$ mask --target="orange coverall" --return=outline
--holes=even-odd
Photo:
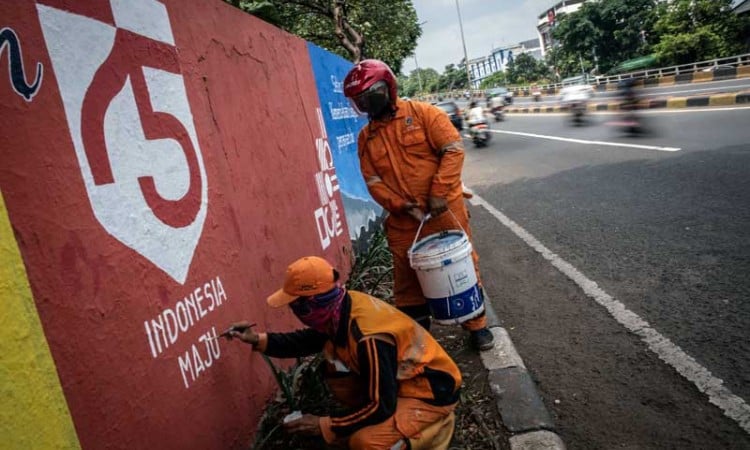
[[[358,151],[362,173],[371,196],[390,213],[385,222],[386,234],[394,262],[394,292],[396,305],[401,308],[422,305],[426,302],[414,270],[410,267],[407,253],[414,240],[420,223],[405,211],[406,203],[415,203],[426,212],[428,196],[445,198],[452,215],[448,211],[426,222],[419,237],[445,230],[457,228],[456,218],[471,240],[467,209],[464,202],[461,175],[464,153],[461,137],[445,113],[437,107],[421,102],[404,101],[397,99],[395,117],[382,121],[372,121],[359,132]],[[486,317],[483,315],[463,323],[461,327],[473,331],[486,327]],[[472,255],[477,277],[481,285],[477,253],[474,249]]]

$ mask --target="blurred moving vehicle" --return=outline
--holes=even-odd
[[[491,134],[485,114],[484,108],[473,101],[469,104],[469,111],[467,117],[467,121],[469,128],[472,141],[476,147],[483,147],[487,145],[491,138]]]
[[[504,110],[506,103],[503,97],[495,96],[490,99],[488,103],[488,107],[491,113],[494,117],[497,122],[504,120],[504,116],[505,112]]]
[[[499,97],[503,99],[506,105],[509,105],[513,103],[513,93],[504,87],[494,87],[496,88],[491,88],[486,91],[486,97],[487,95],[488,104],[494,97]]]
[[[572,123],[575,125],[580,125],[584,124],[589,102],[594,93],[591,85],[581,84],[580,85],[566,86],[561,91],[560,103],[562,108],[571,114]]]
[[[491,138],[491,133],[486,119],[484,122],[478,122],[470,125],[470,133],[473,144],[478,148],[487,146]]]
[[[532,97],[535,102],[537,102],[541,101],[542,93],[540,88],[536,85],[532,85],[530,92]]]
[[[618,86],[619,93],[621,98],[621,102],[619,108],[623,113],[620,119],[616,124],[625,132],[632,135],[639,134],[644,134],[648,132],[647,128],[642,117],[637,112],[640,107],[638,93],[636,92],[635,79],[627,79],[620,82]]]
[[[455,102],[450,101],[446,102],[440,102],[434,105],[446,112],[450,119],[452,123],[456,128],[460,132],[463,128],[463,119],[460,109]]]

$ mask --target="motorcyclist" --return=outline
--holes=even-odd
[[[640,117],[637,112],[639,108],[639,100],[635,85],[635,80],[631,78],[619,82],[618,88],[619,87],[621,99],[620,108],[624,113],[623,117],[626,130],[632,133],[639,132],[643,132],[645,128]]]
[[[503,96],[499,95],[494,95],[490,100],[488,106],[490,110],[496,121],[502,121],[504,118],[504,109],[506,105],[506,100]]]
[[[583,84],[579,85],[567,86],[561,92],[561,105],[570,112],[574,124],[580,125],[584,123],[584,116],[588,107],[588,103],[593,93],[591,87],[588,85]]]
[[[488,126],[488,122],[486,117],[484,108],[475,101],[469,103],[469,111],[467,117],[467,123],[468,123],[471,135],[473,141],[478,147],[486,145],[489,140],[490,136],[487,130]]]
[[[638,108],[638,98],[635,89],[635,83],[633,79],[625,79],[620,84],[620,92],[622,99],[620,106],[621,109],[625,111],[627,116],[635,117],[635,112]]]
[[[486,118],[484,112],[484,108],[475,101],[471,101],[469,105],[469,111],[467,117],[467,123],[471,126],[481,123],[486,123]]]

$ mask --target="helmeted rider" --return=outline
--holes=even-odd
[[[486,123],[486,119],[485,117],[484,110],[481,105],[478,105],[476,101],[471,101],[469,105],[469,111],[467,116],[467,120],[470,125],[474,125],[480,123]]]
[[[635,87],[635,79],[629,78],[620,82],[618,86],[620,90],[620,94],[622,98],[620,105],[620,109],[624,111],[625,118],[630,121],[638,121],[637,111],[639,108],[639,99]]]
[[[457,223],[471,236],[468,215],[464,201],[461,178],[464,156],[463,141],[445,112],[437,107],[423,102],[405,101],[398,98],[396,77],[386,64],[378,60],[368,59],[357,63],[344,78],[344,93],[356,111],[369,117],[369,123],[359,133],[358,148],[361,170],[368,189],[374,200],[390,213],[385,222],[389,248],[393,256],[394,294],[396,306],[429,330],[431,319],[431,312],[414,270],[409,264],[408,251],[426,214],[430,214],[432,218],[424,222],[422,236],[456,228]],[[483,312],[478,316],[463,322],[462,327],[470,332],[470,345],[481,350],[492,348],[493,335],[486,327],[486,318]],[[480,280],[477,253],[472,251],[478,281]]]

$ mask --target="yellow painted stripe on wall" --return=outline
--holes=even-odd
[[[721,94],[717,95],[713,95],[709,97],[709,106],[720,106],[735,105],[735,100],[736,94]]]
[[[11,449],[79,449],[80,445],[39,318],[29,285],[26,272],[10,223],[3,197],[0,191],[0,394],[2,405],[0,409],[0,435],[2,439],[1,447]]]
[[[714,76],[714,72],[702,72],[698,71],[700,72],[695,72],[693,73],[692,82],[699,82],[712,81]]]
[[[667,76],[660,78],[659,77],[659,81],[658,85],[661,86],[670,86],[675,84],[675,76],[673,75],[669,75],[671,76]]]
[[[686,107],[686,105],[687,99],[683,97],[678,97],[680,98],[669,98],[667,101],[667,107],[670,108],[682,108]]]

